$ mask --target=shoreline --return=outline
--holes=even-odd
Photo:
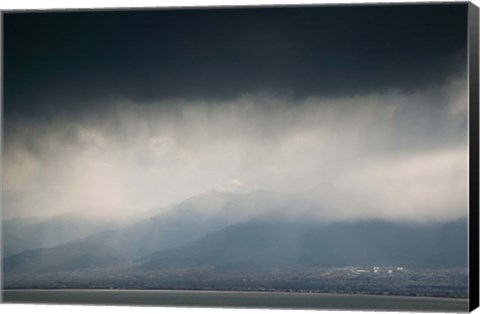
[[[440,312],[465,312],[468,308],[468,299],[427,297],[353,294],[348,294],[266,291],[236,291],[214,290],[145,290],[103,289],[3,289],[2,294],[2,302],[13,304],[54,304],[99,305],[132,306],[189,307],[238,308],[276,309],[359,310],[413,311]]]
[[[243,294],[256,294],[260,293],[271,294],[280,294],[285,295],[296,294],[307,295],[330,296],[362,297],[376,297],[381,298],[385,297],[400,298],[425,299],[428,300],[457,300],[461,301],[464,300],[468,301],[470,298],[454,297],[419,296],[402,295],[396,294],[388,294],[384,295],[380,294],[356,293],[345,293],[305,291],[290,291],[268,290],[225,290],[203,289],[134,289],[130,288],[126,289],[120,288],[113,288],[109,289],[103,288],[87,288],[89,289],[76,288],[2,288],[1,291],[44,291],[85,292],[89,291],[108,292],[156,292],[179,293],[210,293]]]

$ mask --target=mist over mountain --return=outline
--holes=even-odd
[[[81,269],[85,268],[115,266],[127,264],[145,255],[150,254],[158,250],[170,248],[187,243],[208,233],[230,225],[246,221],[260,215],[280,210],[297,199],[289,195],[263,191],[253,192],[247,194],[225,193],[212,190],[206,193],[192,197],[152,217],[141,220],[125,227],[104,231],[84,237],[80,236],[61,245],[34,249],[4,259],[4,268],[6,272],[16,271],[36,272]],[[11,237],[7,235],[5,242],[13,246]],[[68,230],[68,224],[63,228]],[[51,232],[57,231],[53,228]]]
[[[465,267],[467,255],[467,224],[464,218],[450,222],[415,223],[380,220],[330,220],[327,215],[325,219],[302,216],[302,209],[322,211],[316,202],[312,201],[310,193],[302,194],[286,194],[263,191],[257,191],[243,194],[210,191],[171,206],[168,210],[125,227],[104,231],[84,237],[80,237],[57,246],[29,250],[3,258],[5,274],[42,273],[87,269],[106,269],[114,267],[132,267],[136,270],[160,270],[189,267],[212,266],[222,269],[239,268],[248,271],[278,267],[328,267],[352,265],[405,265],[419,267]]]
[[[105,230],[118,228],[126,222],[115,219],[101,219],[75,214],[58,214],[60,215],[41,217],[20,217],[2,220],[2,235],[3,240],[2,255],[4,258],[27,250],[57,246],[72,240],[91,235]]]

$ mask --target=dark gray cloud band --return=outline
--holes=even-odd
[[[173,98],[196,100],[233,100],[246,93],[267,92],[301,98],[320,95],[329,96],[364,94],[394,88],[405,91],[411,91],[445,83],[445,78],[466,70],[467,4],[434,5],[349,6],[245,9],[131,11],[104,12],[5,13],[5,73],[5,115],[9,116],[31,114],[47,116],[60,113],[73,114],[98,108],[100,103],[114,99],[128,99],[144,103]]]

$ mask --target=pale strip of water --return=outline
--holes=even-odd
[[[460,299],[392,296],[354,295],[305,293],[269,292],[198,291],[180,290],[42,290],[26,289],[24,290],[3,290],[3,302],[10,303],[65,304],[94,304],[117,305],[174,306],[219,307],[258,308],[312,309],[359,310],[411,311],[430,312],[468,312],[468,299]]]

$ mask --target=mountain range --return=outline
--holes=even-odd
[[[300,214],[303,208],[315,209],[319,214],[325,210],[303,195],[259,191],[242,194],[211,191],[186,200],[128,225],[90,224],[83,220],[60,218],[39,221],[33,218],[3,221],[4,235],[4,272],[6,276],[18,274],[39,274],[63,271],[124,267],[137,271],[163,271],[172,269],[209,266],[222,271],[229,270],[250,272],[281,268],[392,265],[402,265],[412,267],[466,267],[468,250],[467,219],[463,218],[454,221],[425,223],[406,223],[378,220],[331,221],[319,215],[316,219],[307,219]],[[48,234],[43,241],[34,241],[42,232]]]
[[[107,230],[119,228],[124,222],[116,220],[100,219],[69,213],[51,216],[27,217],[20,217],[2,220],[3,251],[2,251],[3,257],[11,256],[27,250],[60,245],[72,240],[84,237]]]

